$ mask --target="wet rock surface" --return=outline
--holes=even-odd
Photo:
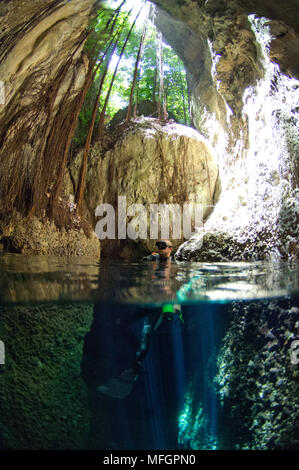
[[[214,1],[195,3],[185,0],[175,7],[172,2],[164,1],[155,2],[164,9],[162,16],[157,18],[157,24],[165,33],[166,38],[182,56],[189,74],[189,86],[191,94],[191,109],[195,126],[211,143],[219,164],[222,187],[221,197],[204,229],[202,249],[193,251],[194,243],[186,244],[180,254],[182,259],[221,261],[230,260],[266,259],[270,257],[298,258],[298,128],[298,81],[294,77],[298,54],[291,52],[297,40],[298,22],[290,17],[291,5],[285,10],[276,2],[269,8],[262,2]],[[201,66],[195,68],[192,59],[192,44],[201,44]],[[189,47],[182,53],[178,30],[186,41],[191,37]]]
[[[220,182],[218,174],[218,167],[207,141],[196,130],[171,122],[164,122],[151,118],[137,118],[127,128],[121,125],[115,130],[115,134],[107,138],[105,146],[95,144],[91,152],[87,178],[85,202],[90,215],[91,224],[96,224],[95,209],[100,204],[107,203],[112,205],[116,211],[119,196],[127,196],[127,208],[132,204],[142,204],[147,211],[148,219],[148,239],[139,241],[142,249],[151,250],[155,247],[149,238],[150,204],[178,204],[182,213],[183,203],[195,203],[203,206],[203,216],[205,221],[210,212],[211,208],[219,198],[220,188]],[[103,255],[123,253],[126,257],[134,256],[134,241],[121,243],[121,240],[104,240],[101,245]],[[70,167],[71,180],[76,183],[79,174],[81,153]],[[139,247],[135,244],[135,256]],[[180,238],[175,242],[178,246]]]
[[[47,220],[42,221],[35,217],[24,217],[16,212],[13,217],[5,218],[0,221],[0,248],[2,252],[19,253],[37,255],[84,256],[88,256],[98,258],[100,257],[100,244],[98,239],[95,234],[91,229],[88,235],[83,231],[81,221],[77,219],[77,226],[71,229],[57,228],[54,223]]]
[[[90,419],[88,405],[88,394],[81,375],[81,366],[84,338],[90,326],[93,312],[92,305],[84,304],[60,304],[29,305],[6,307],[0,306],[0,336],[6,347],[6,363],[0,367],[1,400],[0,449],[38,449],[75,450],[87,448]]]

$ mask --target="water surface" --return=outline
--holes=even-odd
[[[0,256],[0,299],[2,303],[8,303],[44,301],[89,301],[120,302],[138,304],[160,304],[164,302],[172,302],[225,301],[277,297],[297,293],[299,288],[299,262],[209,263],[192,262],[162,263],[131,261],[105,260],[99,261],[84,257],[76,258],[7,254]]]

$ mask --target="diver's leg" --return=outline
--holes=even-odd
[[[147,318],[144,323],[143,325],[139,347],[136,353],[136,362],[133,368],[137,372],[135,373],[139,373],[140,369],[147,354],[150,346],[153,330],[154,327],[153,322],[151,322],[149,318]]]
[[[116,378],[111,379],[106,384],[98,386],[97,390],[106,395],[116,398],[126,398],[132,390],[135,382],[137,381],[142,366],[149,349],[152,335],[157,319],[160,315],[160,310],[158,314],[149,315],[145,320],[143,324],[139,346],[136,353],[135,360],[131,366],[131,367],[125,370]]]

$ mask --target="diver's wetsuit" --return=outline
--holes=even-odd
[[[98,386],[97,390],[103,394],[115,398],[126,398],[132,390],[134,385],[138,378],[145,358],[148,352],[151,342],[152,334],[155,328],[155,326],[158,322],[162,312],[158,309],[153,309],[144,320],[141,332],[141,336],[138,348],[135,354],[133,361],[129,364],[129,368],[123,370],[116,378],[112,378],[103,384]]]
[[[143,323],[139,345],[133,361],[130,368],[126,369],[116,378],[112,378],[105,383],[97,387],[98,391],[106,395],[116,398],[124,398],[128,396],[138,378],[145,358],[148,352],[151,342],[152,334],[158,327],[165,318],[170,319],[174,313],[182,313],[176,311],[171,304],[166,304],[162,310],[158,308],[152,309],[145,319]],[[169,261],[174,262],[175,260],[174,256],[167,258],[160,257],[159,253],[153,253],[145,257],[141,261],[156,261],[161,264],[161,268],[165,266],[165,262]]]
[[[112,378],[105,383],[97,387],[97,390],[105,395],[115,398],[126,398],[130,393],[141,372],[142,366],[151,344],[151,340],[154,332],[164,320],[168,320],[172,319],[173,315],[178,315],[178,316],[183,324],[182,314],[180,310],[176,310],[172,304],[166,304],[162,310],[156,309],[150,313],[144,321],[141,333],[141,336],[138,348],[130,368],[126,369],[116,378]]]

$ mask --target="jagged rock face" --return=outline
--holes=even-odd
[[[90,327],[93,314],[93,305],[75,303],[51,303],[1,307],[1,339],[10,345],[9,360],[5,366],[5,371],[1,370],[1,449],[70,449],[75,450],[88,448],[90,418],[87,389],[81,376],[82,353],[84,338]],[[13,335],[15,341],[10,341]]]
[[[220,261],[228,260],[261,259],[269,257],[298,257],[298,161],[298,92],[299,86],[298,51],[298,20],[292,17],[291,11],[296,11],[295,1],[286,8],[279,2],[271,2],[271,6],[261,1],[248,2],[212,0],[197,3],[187,0],[176,2],[162,0],[155,2],[163,9],[156,17],[157,26],[163,31],[167,41],[176,49],[183,59],[189,74],[189,87],[191,95],[191,110],[195,126],[209,141],[219,159],[220,173],[223,189],[220,201],[205,227],[207,233],[201,250],[197,250],[194,241],[183,248],[184,256],[189,259]],[[195,64],[191,54],[202,57]],[[265,14],[266,19],[258,19]]]
[[[117,209],[118,196],[127,196],[127,206],[133,204],[141,204],[146,208],[149,222],[149,210],[150,204],[178,204],[182,210],[184,203],[196,203],[203,206],[203,216],[205,220],[219,197],[220,183],[218,176],[218,167],[207,142],[197,131],[175,123],[163,123],[153,118],[138,118],[127,130],[120,127],[118,131],[118,137],[113,146],[106,151],[95,145],[92,151],[87,179],[85,202],[95,225],[95,220],[94,216],[96,207],[100,204],[107,203]],[[122,243],[118,241],[102,242],[102,255],[121,254],[123,256],[136,255],[136,251],[132,247],[132,243]],[[78,179],[78,171],[80,167],[80,154],[78,160],[72,166],[71,171],[74,182]],[[154,244],[149,240],[142,240],[142,246],[149,250],[154,248]],[[183,237],[176,241],[177,246]],[[148,239],[150,233],[148,228]]]
[[[232,315],[231,325],[225,336],[217,361],[218,367],[218,373],[215,379],[215,384],[220,396],[222,405],[229,414],[231,421],[231,439],[237,441],[239,449],[298,449],[297,423],[298,413],[297,403],[298,391],[298,342],[295,338],[298,334],[298,317],[299,311],[290,299],[280,300],[273,299],[269,301],[252,302],[245,304],[233,303],[231,307]]]

